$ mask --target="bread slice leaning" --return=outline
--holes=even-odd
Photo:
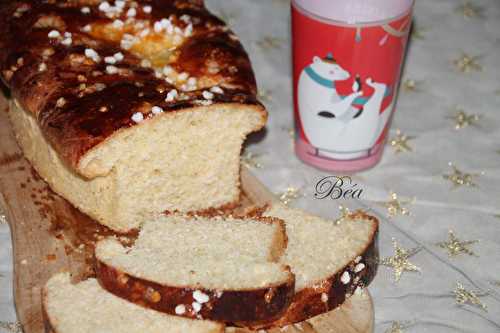
[[[288,247],[280,262],[290,267],[296,278],[295,293],[292,303],[283,316],[270,326],[282,327],[294,323],[300,322],[334,309],[345,302],[353,293],[358,293],[371,282],[375,275],[378,262],[378,249],[377,244],[378,222],[376,218],[357,211],[351,214],[338,223],[318,217],[297,209],[292,209],[279,204],[274,204],[263,215],[278,218],[285,220],[288,239]]]
[[[200,321],[164,314],[135,305],[109,293],[102,288],[94,278],[77,284],[70,283],[70,274],[62,273],[51,278],[43,290],[43,304],[46,323],[46,331],[50,333],[163,333],[224,333],[224,324],[207,321]]]
[[[137,304],[163,312],[191,318],[215,320],[242,326],[257,325],[276,320],[286,309],[290,303],[294,292],[294,278],[288,267],[277,262],[286,247],[286,237],[284,224],[280,220],[268,218],[256,218],[250,219],[190,217],[171,215],[146,223],[133,247],[127,248],[114,239],[109,238],[99,242],[96,248],[96,272],[101,285],[112,293]]]

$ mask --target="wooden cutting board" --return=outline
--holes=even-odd
[[[4,208],[11,230],[14,254],[14,277],[15,301],[18,318],[24,328],[24,333],[43,333],[43,322],[40,299],[41,289],[50,276],[61,271],[70,271],[78,280],[92,275],[93,244],[101,237],[114,233],[99,225],[73,207],[66,201],[51,191],[45,182],[40,178],[23,157],[22,153],[16,142],[8,120],[8,105],[6,99],[0,94],[0,205]],[[370,295],[366,292],[360,296],[354,296],[339,309],[313,319],[308,322],[288,327],[287,330],[270,330],[269,333],[286,332],[331,333],[373,333],[374,312]],[[262,205],[276,199],[246,168],[242,169],[242,186],[245,193],[240,209],[254,205]],[[228,332],[249,332],[241,329],[228,329]]]

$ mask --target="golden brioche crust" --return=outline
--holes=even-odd
[[[256,83],[249,59],[239,40],[223,22],[208,12],[200,0],[109,1],[81,0],[65,1],[53,0],[43,1],[27,0],[23,1],[5,1],[0,4],[0,76],[22,108],[34,115],[44,135],[63,160],[80,173],[79,163],[85,155],[119,130],[128,128],[161,113],[178,111],[202,105],[225,103],[249,104],[258,106],[255,111],[262,113],[264,125],[267,114],[256,99]]]
[[[96,268],[97,278],[102,286],[112,294],[144,307],[165,313],[195,319],[201,319],[218,321],[244,327],[265,325],[278,319],[286,310],[293,298],[295,279],[289,272],[289,279],[279,284],[245,290],[228,290],[220,291],[205,289],[199,286],[192,286],[192,288],[186,288],[164,285],[136,277],[109,265],[96,258]],[[194,297],[197,291],[209,298],[199,312],[191,306],[196,301]],[[186,304],[186,310],[181,313],[176,312],[176,306]]]

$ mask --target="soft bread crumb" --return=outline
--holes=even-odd
[[[119,232],[127,232],[137,228],[146,221],[166,211],[196,212],[211,208],[217,208],[237,202],[240,194],[239,172],[241,146],[246,135],[260,126],[263,117],[251,106],[214,105],[209,109],[201,108],[176,112],[165,112],[151,119],[144,119],[140,124],[119,132],[84,157],[80,163],[83,172],[94,176],[90,178],[83,177],[70,170],[43,135],[34,117],[13,104],[9,114],[19,141],[27,158],[31,161],[38,173],[44,178],[54,191],[61,195],[82,211],[103,224]]]
[[[191,218],[173,215],[149,222],[144,225],[137,240],[132,248],[124,248],[116,239],[109,238],[98,243],[96,249],[96,256],[99,261],[135,277],[174,287],[187,288],[194,286],[201,286],[205,289],[216,290],[237,290],[259,288],[286,282],[291,277],[288,271],[282,264],[271,262],[275,247],[285,247],[284,238],[277,235],[284,232],[280,223],[268,223],[250,219],[246,220],[231,218]],[[203,304],[208,296],[200,291],[195,291],[193,295],[198,304]]]
[[[359,263],[356,269],[360,272],[366,267],[360,262],[362,258],[357,256],[363,252],[372,239],[375,228],[373,221],[358,219],[347,220],[338,225],[333,222],[297,209],[289,208],[279,204],[276,204],[266,211],[264,215],[283,219],[286,224],[286,230],[288,237],[288,246],[280,262],[285,265],[289,265],[296,278],[296,292],[328,279],[353,261]],[[352,280],[348,272],[344,272],[341,277],[341,282],[347,284]]]

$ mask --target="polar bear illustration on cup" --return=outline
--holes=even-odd
[[[392,94],[387,84],[375,82],[372,78],[368,78],[363,82],[357,75],[352,88],[352,93],[346,96],[338,94],[335,82],[347,80],[351,77],[350,73],[341,67],[335,60],[332,54],[328,54],[326,58],[314,57],[313,62],[303,70],[300,76],[298,86],[298,104],[302,127],[307,138],[316,151],[316,155],[325,158],[343,160],[351,160],[369,156],[378,139],[389,121],[393,106],[393,102],[385,110],[381,110],[384,99]],[[373,95],[369,97],[363,96],[362,87],[364,83],[374,89]]]

